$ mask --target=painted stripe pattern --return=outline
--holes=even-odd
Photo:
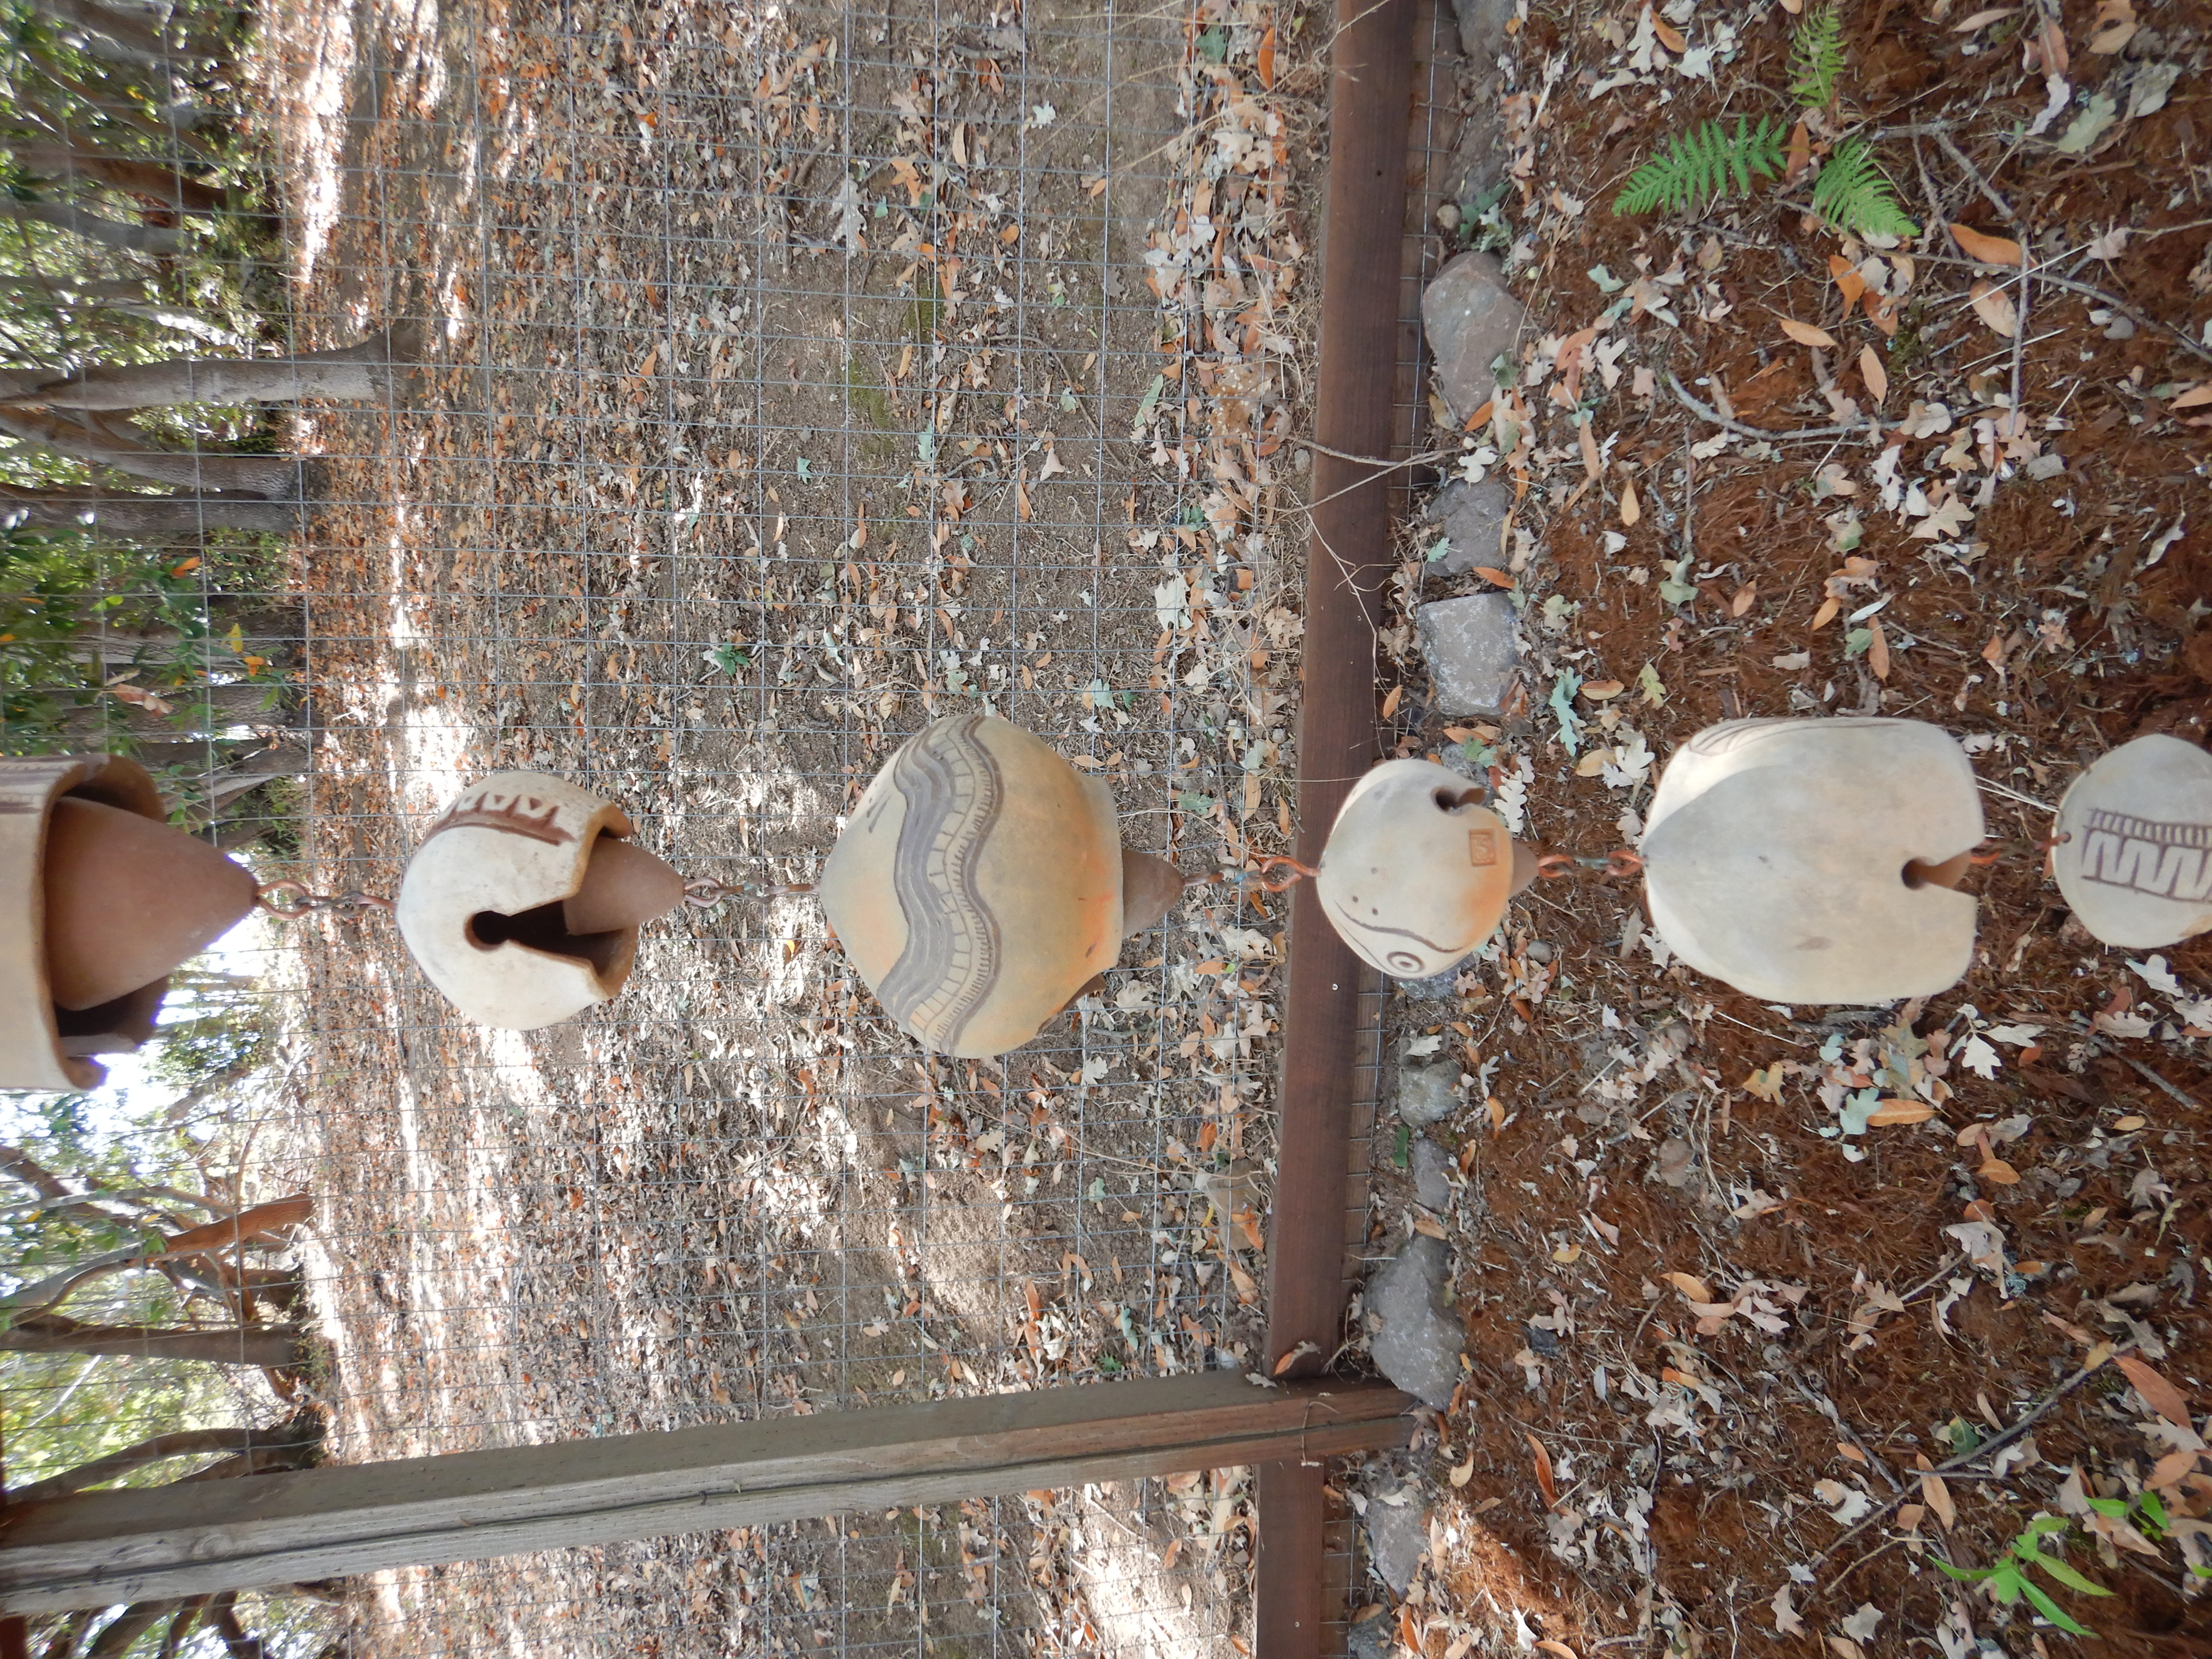
[[[938,721],[902,747],[892,766],[891,781],[906,804],[893,856],[893,889],[908,931],[905,948],[878,990],[878,999],[895,1020],[933,1047],[951,1048],[997,984],[1002,961],[1000,923],[981,896],[978,879],[982,848],[1002,810],[1005,784],[997,763],[977,734],[984,715],[975,714]]]

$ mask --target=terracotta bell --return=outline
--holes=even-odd
[[[167,824],[158,788],[142,766],[118,757],[0,759],[0,1087],[61,1090],[94,1088],[106,1075],[90,1056],[131,1050],[152,1035],[170,972],[236,925],[254,906],[258,884],[252,873],[194,836]]]
[[[1121,848],[1112,797],[1103,783],[1084,777],[1049,745],[1000,717],[975,711],[939,718],[905,743],[863,793],[824,866],[817,890],[828,919],[856,969],[896,1024],[933,1051],[960,1057],[988,1058],[1024,1043],[1116,960],[1123,937],[1158,921],[1180,895],[1183,878],[1170,864]]]
[[[1752,995],[1790,1004],[1880,1003],[1939,992],[1955,983],[1971,964],[1977,901],[1951,888],[1984,831],[1978,793],[1968,758],[1948,733],[1928,723],[1883,718],[1741,720],[1701,730],[1670,761],[1653,797],[1641,846],[1651,922],[1682,961]]]
[[[1386,974],[1411,978],[1440,974],[1481,945],[1497,928],[1510,897],[1525,883],[1516,874],[1516,848],[1500,817],[1481,804],[1483,791],[1468,779],[1430,761],[1403,759],[1384,763],[1359,779],[1337,814],[1318,867],[1316,895],[1334,928],[1356,954]]]
[[[629,976],[641,924],[666,913],[684,901],[684,879],[665,863],[628,842],[635,826],[618,805],[584,789],[540,773],[506,772],[488,777],[468,788],[430,829],[409,864],[395,905],[395,916],[410,951],[437,988],[469,1019],[493,1027],[526,1031],[556,1023],[614,996]]]
[[[2172,945],[2212,928],[2212,754],[2181,738],[2158,733],[2136,738],[2099,758],[2075,780],[2060,803],[2056,829],[2063,838],[2051,852],[2052,872],[2069,905],[2089,933],[2107,945],[2142,950]]]

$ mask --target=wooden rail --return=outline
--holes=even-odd
[[[1340,455],[1316,451],[1306,576],[1298,763],[1299,858],[1316,865],[1345,794],[1376,759],[1376,634],[1381,593],[1391,569],[1389,473],[1341,456],[1387,457],[1393,445],[1416,0],[1338,0],[1332,69],[1319,374],[1313,402],[1316,440]],[[1327,922],[1310,882],[1292,890],[1278,1170],[1269,1239],[1267,1363],[1296,1376],[1320,1371],[1341,1343],[1346,1185],[1360,994],[1371,975]],[[1305,1459],[1261,1468],[1256,1659],[1316,1659],[1322,1649],[1324,1501],[1322,1466]]]
[[[81,1494],[0,1510],[0,1613],[45,1613],[707,1529],[1004,1494],[1088,1482],[1401,1447],[1411,1436],[1410,1396],[1370,1384],[1257,1386],[1239,1375],[1212,1374],[1025,1392],[155,1487]]]

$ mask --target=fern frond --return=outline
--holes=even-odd
[[[1678,211],[1751,191],[1753,174],[1770,178],[1778,175],[1784,161],[1784,135],[1770,118],[1761,118],[1755,126],[1740,117],[1732,135],[1721,121],[1707,120],[1686,135],[1674,135],[1664,152],[1638,167],[1613,204],[1616,215],[1644,212],[1660,208]]]
[[[1791,94],[1808,108],[1825,107],[1832,101],[1844,64],[1841,13],[1833,0],[1807,15],[1792,33],[1790,64],[1796,78],[1790,88]]]
[[[1814,210],[1830,223],[1850,234],[1907,236],[1916,234],[1919,227],[1904,213],[1892,185],[1874,159],[1870,148],[1863,140],[1853,139],[1840,143],[1820,167],[1812,184]]]

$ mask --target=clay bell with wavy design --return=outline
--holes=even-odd
[[[828,918],[848,956],[892,1020],[932,1051],[969,1059],[998,1055],[1024,1042],[1115,961],[1125,932],[1156,921],[1182,885],[1171,867],[1121,849],[1111,795],[1040,739],[1000,717],[973,711],[939,718],[907,741],[862,793],[824,866],[817,889]]]
[[[1653,797],[1641,846],[1652,926],[1686,963],[1755,997],[1790,1004],[1878,1004],[1939,993],[1959,981],[1972,962],[1977,901],[1952,888],[1984,831],[1978,787],[1968,758],[1948,732],[1923,722],[1880,718],[1740,720],[1700,731],[1671,758]]]
[[[2085,928],[2105,944],[2138,950],[2166,946],[2212,929],[2212,755],[2185,739],[2161,733],[2140,737],[2101,756],[2076,779],[2060,803],[2051,867],[2063,896]]]
[[[526,1031],[554,1024],[616,996],[631,972],[641,924],[676,907],[684,898],[683,879],[664,862],[631,843],[634,824],[618,805],[562,780],[537,773],[504,772],[483,779],[465,790],[430,829],[407,867],[394,908],[407,948],[432,982],[466,1018],[496,1028]]]
[[[1411,979],[1441,973],[1479,947],[1493,933],[1516,886],[1515,847],[1501,819],[1481,803],[1482,791],[1466,778],[1431,762],[1401,758],[1379,765],[1358,781],[1338,812],[1319,866],[1316,894],[1334,929],[1356,954],[1386,974]]]

